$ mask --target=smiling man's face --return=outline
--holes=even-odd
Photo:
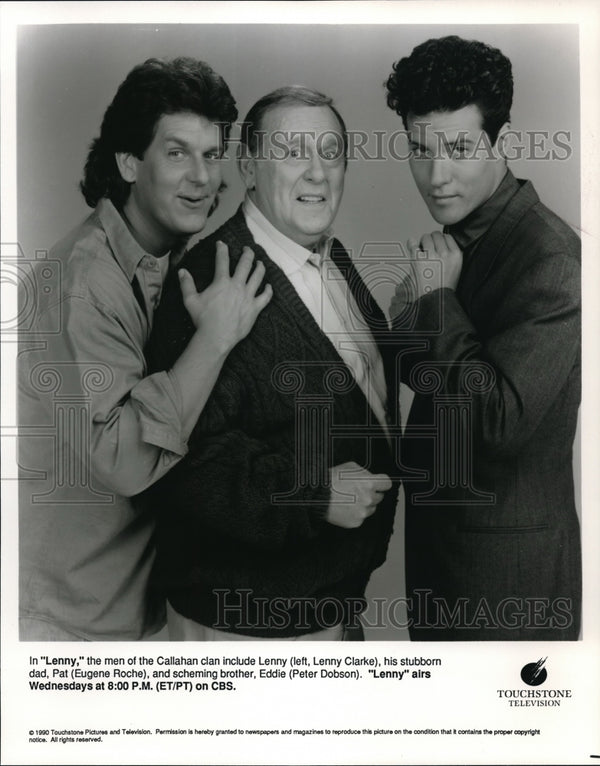
[[[333,111],[327,106],[315,106],[293,104],[278,106],[267,112],[261,124],[265,139],[258,155],[244,163],[242,170],[252,200],[267,219],[281,232],[298,244],[307,247],[316,242],[331,226],[340,204],[344,186],[345,164],[341,127]]]
[[[124,212],[136,238],[144,249],[157,256],[163,255],[179,241],[203,230],[222,181],[221,164],[222,144],[219,126],[200,115],[184,112],[164,115],[158,121],[154,137],[141,160],[130,154],[121,155],[121,174],[131,185],[130,194],[124,206]]]
[[[486,201],[494,192],[500,183],[506,171],[506,162],[498,153],[496,147],[491,148],[489,139],[482,129],[482,115],[477,105],[469,105],[455,111],[433,112],[420,116],[409,114],[407,118],[407,129],[411,150],[410,166],[416,184],[433,218],[443,226],[458,223]]]

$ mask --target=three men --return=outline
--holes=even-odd
[[[385,320],[330,228],[342,198],[345,168],[346,127],[329,99],[305,88],[280,89],[257,102],[243,124],[240,168],[248,193],[238,213],[187,257],[178,286],[173,279],[159,312],[151,352],[154,373],[148,376],[144,354],[165,276],[188,236],[203,228],[221,185],[219,159],[237,110],[223,80],[202,63],[182,58],[168,64],[150,60],[130,73],[105,116],[100,137],[90,151],[82,191],[95,213],[51,253],[62,265],[61,293],[48,296],[38,318],[39,345],[21,346],[21,637],[32,639],[131,639],[149,635],[162,625],[162,598],[148,587],[156,538],[160,549],[155,583],[169,598],[171,635],[183,639],[282,638],[341,639],[356,621],[370,574],[385,558],[395,504],[386,410],[395,408],[396,388],[385,340]],[[531,184],[513,178],[501,151],[509,133],[512,81],[510,62],[494,48],[453,37],[426,42],[397,64],[388,82],[388,104],[401,115],[411,140],[413,176],[433,218],[446,228],[411,243],[415,283],[399,285],[393,306],[402,374],[416,393],[404,441],[404,464],[408,463],[406,549],[413,639],[577,639],[580,607],[580,541],[573,496],[571,452],[579,400],[579,241],[566,225],[541,204]],[[127,499],[167,474],[149,493],[149,511]],[[270,296],[273,284],[275,298],[224,365],[225,356],[248,332]],[[159,535],[153,537],[155,508],[161,511]],[[236,265],[230,277],[227,246]]]
[[[131,640],[150,635],[164,625],[164,604],[149,592],[148,579],[154,557],[154,513],[137,510],[129,499],[165,474],[186,453],[188,438],[229,350],[246,334],[270,297],[270,286],[255,297],[264,273],[261,264],[247,281],[253,254],[245,251],[233,276],[229,277],[227,251],[221,244],[216,255],[220,268],[214,282],[200,295],[184,272],[180,284],[193,329],[169,371],[148,375],[144,353],[164,278],[189,236],[201,230],[215,205],[222,182],[220,162],[231,124],[237,117],[236,105],[224,80],[203,62],[181,57],[167,63],[152,58],[131,70],[105,113],[100,134],[91,147],[81,188],[94,213],[39,262],[40,286],[55,268],[58,292],[41,289],[35,327],[35,342],[23,340],[20,346],[20,635],[22,640]]]
[[[244,247],[252,247],[273,289],[273,298],[248,337],[231,354],[191,437],[189,455],[149,492],[145,502],[163,506],[157,538],[157,579],[168,597],[170,636],[180,640],[216,640],[272,638],[341,640],[360,633],[357,617],[364,607],[364,590],[372,571],[384,561],[397,498],[389,477],[394,471],[387,433],[387,368],[374,340],[387,331],[385,320],[343,248],[330,232],[343,192],[347,144],[345,124],[329,98],[297,85],[270,93],[253,106],[243,124],[240,169],[248,193],[241,208],[216,233],[197,244],[184,261],[200,290],[213,279],[215,244],[222,239],[235,261]],[[193,329],[174,284],[166,293],[158,313],[150,350],[154,369],[167,369],[187,342]]]
[[[396,64],[388,82],[388,105],[402,117],[412,149],[410,165],[417,187],[434,219],[445,229],[409,243],[414,258],[414,283],[400,285],[391,308],[402,352],[402,374],[415,395],[406,431],[404,461],[422,477],[406,483],[406,542],[408,595],[412,603],[410,635],[417,640],[526,640],[577,639],[579,631],[581,592],[580,535],[573,490],[572,451],[580,393],[580,242],[570,228],[541,203],[531,183],[516,179],[507,168],[502,146],[508,135],[513,86],[510,62],[502,53],[481,43],[448,37],[425,42]]]

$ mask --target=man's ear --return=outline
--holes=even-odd
[[[249,155],[245,157],[240,157],[238,162],[240,173],[241,175],[247,190],[251,190],[255,188],[256,183],[255,172],[255,159]]]
[[[129,152],[120,152],[115,154],[115,160],[121,176],[126,183],[134,183],[137,179],[137,172],[139,161],[139,159]]]

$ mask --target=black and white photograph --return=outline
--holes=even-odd
[[[591,136],[598,119],[598,13],[591,4],[551,5],[545,15],[533,4],[498,3],[487,12],[454,2],[194,3],[3,3],[2,164],[2,351],[3,651],[4,763],[584,763],[600,757],[598,688],[597,433],[598,152]]]

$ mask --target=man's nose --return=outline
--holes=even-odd
[[[439,187],[449,182],[451,178],[450,160],[446,158],[434,158],[432,161],[430,181],[431,185],[435,187]]]
[[[323,181],[325,177],[323,162],[317,151],[310,152],[308,166],[305,172],[305,177],[315,183],[319,183]]]
[[[208,183],[210,179],[210,176],[205,159],[202,157],[197,158],[193,158],[188,169],[188,180],[197,185],[204,185]]]

